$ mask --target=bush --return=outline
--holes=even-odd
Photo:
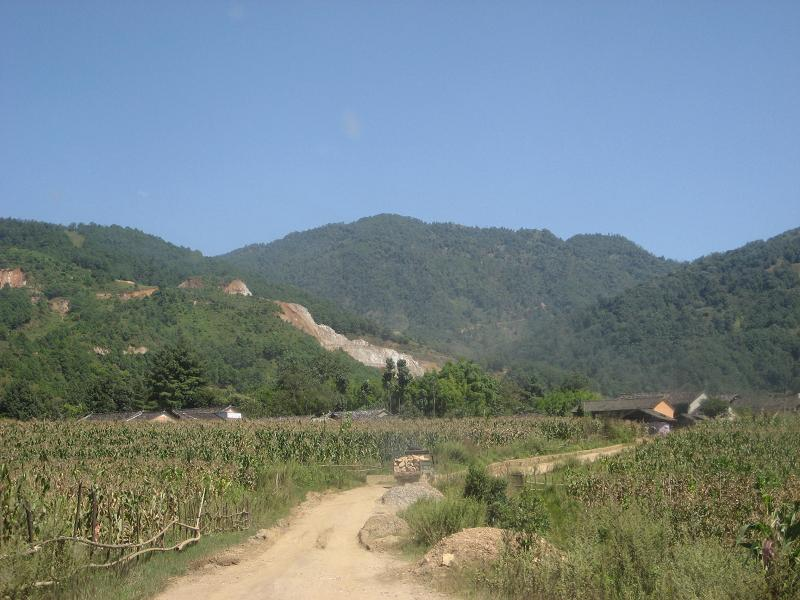
[[[506,502],[506,481],[502,479],[490,476],[481,468],[474,465],[469,467],[465,482],[464,493],[464,498],[472,498],[488,505],[497,502]]]
[[[537,536],[549,528],[549,519],[548,514],[537,492],[532,487],[525,487],[519,495],[500,505],[499,512],[496,519],[497,526],[514,531],[517,542],[524,548],[529,548],[533,546]]]
[[[473,499],[487,506],[487,522],[491,525],[496,524],[500,515],[507,503],[506,488],[506,480],[490,476],[481,468],[474,465],[469,467],[464,486],[464,497]]]
[[[444,500],[421,499],[402,512],[401,516],[407,521],[412,533],[412,539],[417,543],[427,547],[433,546],[441,539],[464,529],[482,526],[486,524],[486,509],[482,503],[472,498],[449,498]]]

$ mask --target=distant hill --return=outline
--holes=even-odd
[[[577,370],[589,376],[607,392],[686,387],[733,391],[751,389],[800,392],[800,229],[793,229],[766,241],[757,241],[733,251],[708,256],[679,267],[670,273],[631,288],[620,294],[558,318],[528,322],[530,330],[523,341],[511,345],[503,355],[503,361],[539,362]]]
[[[379,215],[348,224],[335,224],[293,234],[272,243],[247,246],[223,257],[228,263],[254,271],[273,281],[298,286],[401,332],[451,352],[471,356],[485,355],[487,348],[515,338],[537,313],[565,314],[617,294],[640,283],[676,269],[677,263],[658,258],[621,236],[579,235],[564,241],[546,230],[480,228],[440,223],[428,224],[416,219],[392,215]]]

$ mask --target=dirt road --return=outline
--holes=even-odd
[[[592,462],[602,457],[615,455],[644,441],[642,438],[633,443],[619,444],[599,448],[549,455],[544,455],[521,459],[514,459],[493,463],[487,466],[487,472],[494,476],[504,476],[510,473],[539,474],[546,473],[571,460],[581,463]]]
[[[362,600],[371,599],[408,600],[444,599],[448,596],[433,592],[409,575],[409,563],[388,554],[367,551],[357,541],[358,532],[371,514],[393,511],[379,500],[391,484],[374,480],[364,486],[344,492],[313,496],[297,508],[284,526],[271,529],[266,539],[249,541],[216,557],[206,565],[174,581],[156,600],[236,600],[243,599],[316,600],[331,599]],[[619,452],[635,444],[622,444],[591,450],[507,461],[490,465],[488,470],[496,475],[518,472],[544,472],[569,459],[584,462]]]
[[[370,515],[379,512],[390,512],[379,500],[388,487],[376,482],[365,486],[339,493],[313,497],[296,509],[287,526],[270,530],[270,537],[263,541],[253,541],[233,549],[205,567],[174,581],[156,600],[301,599],[305,600],[338,599],[356,600],[367,599],[421,600],[446,598],[427,589],[407,575],[409,563],[383,553],[373,553],[360,546],[356,535]]]

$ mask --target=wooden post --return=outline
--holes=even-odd
[[[73,537],[77,537],[79,529],[80,517],[80,510],[82,498],[82,482],[79,482],[77,490],[77,498],[75,514],[73,529]]]
[[[29,543],[33,543],[33,521],[32,514],[30,508],[25,504],[24,508],[26,515],[26,520],[28,540]]]
[[[98,505],[96,489],[93,489],[91,493],[91,540],[96,543],[98,540],[97,520],[98,516]]]

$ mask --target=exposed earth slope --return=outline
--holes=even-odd
[[[405,360],[411,374],[417,377],[423,375],[426,369],[424,365],[416,360],[411,356],[390,348],[374,345],[362,339],[352,340],[343,335],[326,325],[316,323],[308,309],[299,304],[276,301],[281,309],[280,315],[283,320],[290,323],[295,327],[313,337],[327,350],[342,350],[360,363],[371,367],[382,368],[386,363],[387,359],[391,359],[396,363],[400,360]]]

